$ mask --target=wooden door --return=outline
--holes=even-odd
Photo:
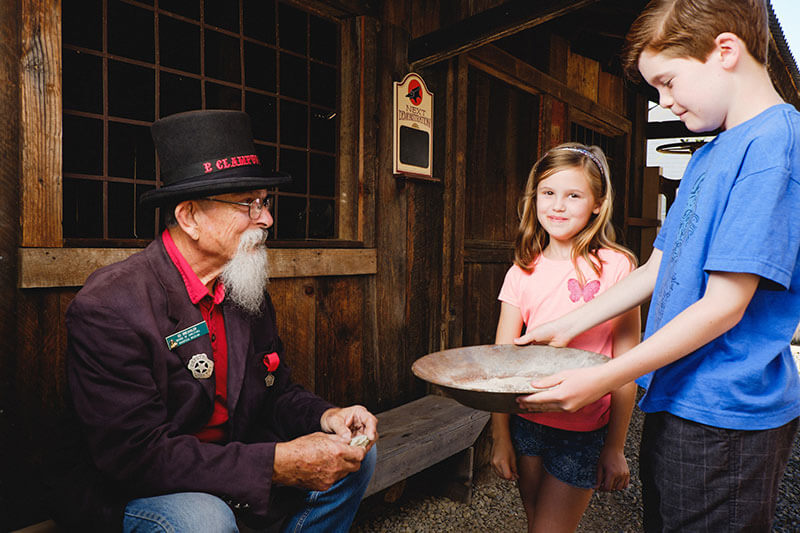
[[[493,343],[500,307],[497,298],[506,272],[513,262],[513,243],[519,222],[518,205],[530,168],[537,158],[540,108],[540,96],[524,91],[471,66],[468,70],[466,153],[464,188],[463,281],[463,323],[462,346]]]

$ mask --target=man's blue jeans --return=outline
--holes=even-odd
[[[125,533],[169,533],[198,532],[219,533],[239,531],[234,513],[220,498],[206,493],[187,492],[138,499],[130,501],[125,509],[123,527]],[[304,508],[284,521],[281,531],[287,533],[316,532],[326,532],[347,533],[375,468],[377,450],[375,445],[366,456],[359,471],[350,474],[325,491],[309,491],[306,496]]]

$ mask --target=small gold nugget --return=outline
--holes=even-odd
[[[362,434],[363,435],[358,435],[352,438],[350,442],[350,446],[359,446],[365,448],[370,444],[370,440],[367,436]]]

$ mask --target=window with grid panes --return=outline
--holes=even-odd
[[[63,186],[64,238],[71,245],[128,245],[153,239],[159,229],[156,213],[138,208],[140,194],[160,185],[149,125],[160,117],[193,109],[236,109],[246,111],[251,117],[256,147],[263,166],[289,172],[295,180],[274,192],[274,223],[269,239],[320,239],[336,237],[339,40],[339,23],[307,12],[293,4],[269,0],[62,0]]]

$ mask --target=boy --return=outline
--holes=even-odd
[[[630,351],[600,367],[564,372],[535,383],[538,387],[558,386],[553,390],[519,398],[519,405],[530,410],[576,410],[635,378],[647,390],[639,405],[646,414],[640,453],[646,531],[770,531],[778,485],[786,465],[800,417],[800,380],[788,346],[800,316],[800,113],[784,102],[772,86],[766,66],[768,35],[766,9],[763,0],[653,0],[628,32],[625,60],[628,72],[636,71],[659,92],[661,106],[670,109],[695,133],[722,128],[723,132],[693,155],[649,260],[614,287],[573,313],[527,332],[517,343],[541,342],[562,346],[579,333],[642,303],[652,295],[645,340]]]

